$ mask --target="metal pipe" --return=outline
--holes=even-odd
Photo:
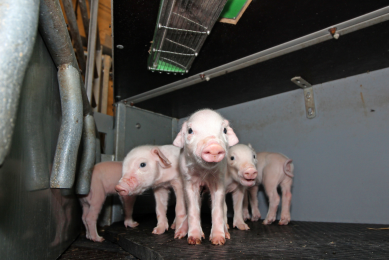
[[[80,35],[76,17],[74,11],[73,5],[71,0],[62,0],[68,21],[70,29],[70,33],[74,42],[74,44],[76,51],[79,63],[83,74],[85,73],[86,65],[84,54],[84,51]]]
[[[93,83],[93,92],[95,100],[96,106],[94,109],[95,112],[100,112],[101,89],[102,71],[102,52],[101,50],[97,50],[96,53],[96,69],[95,67],[96,76]]]
[[[328,29],[336,28],[336,33],[340,36],[349,33],[389,20],[389,6],[378,10],[330,27],[321,30],[316,32],[271,48],[229,63],[206,71],[187,78],[183,80],[177,81],[143,93],[136,95],[120,101],[121,102],[128,102],[132,104],[138,103],[167,93],[193,85],[202,82],[207,78],[207,80],[233,72],[256,64],[268,60],[320,43],[334,38]]]
[[[72,102],[74,105],[78,102],[77,108],[81,108],[83,112],[78,117],[78,124],[82,125],[82,114],[85,116],[94,114],[88,100],[81,76],[79,72],[79,69],[67,30],[64,18],[58,0],[41,0],[40,5],[40,15],[39,30],[56,65],[60,68],[65,65],[75,71],[73,80],[78,82],[79,95],[75,96],[74,100],[67,100]],[[70,188],[74,181],[74,172],[76,161],[76,157],[69,158],[69,162],[63,160],[61,165],[61,152],[65,153],[64,149],[61,145],[57,145],[56,155],[54,161],[53,172],[51,178],[51,187],[62,188]],[[79,146],[82,131],[81,127],[80,137],[73,141],[73,145]],[[61,135],[61,131],[58,143],[59,144],[63,143],[65,136]],[[86,154],[94,151],[83,150]],[[71,156],[77,156],[77,150]],[[65,176],[66,171],[71,176]],[[63,116],[62,121],[64,125],[65,122]],[[63,107],[63,113],[65,111]]]
[[[86,39],[88,39],[89,27],[89,19],[86,4],[85,0],[78,0],[78,1],[80,8],[83,23]]]
[[[90,6],[90,10],[91,14],[89,31],[88,50],[87,65],[87,69],[85,77],[86,81],[85,86],[86,86],[87,96],[90,103],[92,100],[92,88],[94,79],[95,59],[96,46],[97,30],[97,25],[98,7],[99,1],[97,0],[93,0]]]
[[[89,193],[90,189],[91,176],[95,162],[95,156],[96,144],[95,140],[96,136],[94,119],[92,115],[88,115],[84,117],[84,126],[82,136],[82,150],[91,152],[83,152],[80,167],[80,171],[77,180],[76,189],[76,193],[80,195],[86,195]]]
[[[40,3],[39,31],[57,67],[63,64],[71,63],[72,66],[79,70],[70,38],[67,30],[66,25],[61,9],[60,5],[58,0],[53,1],[47,0],[41,0]],[[93,111],[88,100],[85,88],[81,88],[82,95],[84,115],[93,114]],[[81,86],[85,85],[84,84],[80,75],[79,77]]]
[[[38,21],[39,7],[39,0],[3,0],[0,6],[0,92],[0,165],[2,164],[10,149],[19,100],[21,86],[23,81],[26,68],[30,59],[36,37]]]
[[[103,78],[103,86],[102,90],[101,107],[101,113],[106,114],[107,114],[108,100],[109,85],[109,81],[111,65],[111,57],[107,55],[104,55],[104,59]]]
[[[74,183],[77,158],[77,155],[82,134],[83,124],[81,87],[79,77],[79,71],[70,64],[66,64],[60,65],[58,69],[58,78],[60,89],[62,116],[62,121],[57,144],[50,181],[50,188],[71,188]]]

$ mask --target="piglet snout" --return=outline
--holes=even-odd
[[[247,180],[254,180],[257,176],[258,173],[256,169],[254,168],[249,168],[245,170],[243,174],[244,178]]]
[[[222,161],[225,155],[225,151],[222,146],[219,145],[214,143],[207,146],[203,149],[201,156],[204,161],[209,162],[218,162]]]
[[[118,195],[125,196],[129,194],[129,191],[120,185],[119,184],[115,186],[115,190],[120,194]]]

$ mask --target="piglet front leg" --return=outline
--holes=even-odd
[[[125,195],[127,196],[120,196],[122,200],[125,214],[125,218],[124,223],[125,227],[129,227],[133,228],[139,225],[139,223],[133,220],[132,216],[133,212],[134,205],[136,200],[136,196],[134,195],[128,196],[130,195]]]
[[[222,245],[225,243],[225,239],[230,237],[225,221],[224,214],[225,190],[224,185],[222,181],[221,182],[209,186],[211,196],[212,200],[212,226],[210,238],[211,243],[215,245]]]
[[[248,189],[248,190],[250,198],[250,203],[252,215],[251,217],[251,221],[258,221],[261,217],[260,210],[259,212],[258,197],[258,186],[254,186]]]
[[[201,227],[200,220],[200,197],[199,190],[200,186],[199,183],[195,183],[187,182],[185,186],[188,210],[188,224],[189,228],[188,233],[188,244],[194,245],[201,244],[201,238],[205,238]]]
[[[246,190],[244,195],[243,206],[243,218],[245,222],[247,220],[250,219],[250,216],[248,208],[249,200],[248,194],[248,190]]]
[[[238,187],[232,194],[233,201],[234,207],[234,212],[233,227],[235,227],[241,230],[248,230],[250,229],[243,219],[243,214],[242,209],[245,190],[243,187]]]
[[[156,202],[156,210],[157,218],[158,222],[152,233],[155,234],[162,234],[169,229],[168,220],[166,216],[168,200],[169,196],[169,190],[165,188],[158,188],[154,190],[154,194]]]

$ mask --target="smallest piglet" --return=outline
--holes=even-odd
[[[172,187],[176,195],[176,218],[172,228],[175,227],[175,238],[181,238],[186,236],[188,228],[182,180],[178,168],[178,159],[181,149],[172,145],[156,146],[145,145],[137,147],[131,150],[123,161],[123,175],[115,189],[122,196],[140,194],[151,187],[154,191],[156,203],[157,224],[152,233],[157,234],[161,234],[168,230],[168,220],[166,216],[169,193],[169,188]]]
[[[241,230],[247,230],[249,229],[248,225],[244,222],[243,217],[242,206],[245,192],[247,187],[251,187],[255,185],[257,176],[257,172],[256,165],[257,161],[255,152],[251,145],[237,144],[228,149],[228,169],[225,180],[226,189],[226,193],[232,192],[233,204],[234,209],[233,226]],[[227,207],[226,203],[224,207],[225,217],[225,221],[227,224]]]
[[[85,196],[80,196],[80,200],[83,210],[82,219],[86,229],[86,237],[91,240],[97,242],[102,242],[104,239],[98,235],[96,225],[98,217],[107,195],[116,193],[115,187],[122,175],[122,162],[103,162],[94,166],[94,168],[92,173],[90,190],[89,194]],[[136,197],[134,196],[123,196],[121,198],[124,205],[125,217],[125,226],[135,227],[139,224],[132,219],[133,204],[134,205]]]
[[[291,159],[279,153],[274,153],[262,152],[257,154],[257,169],[258,171],[257,182],[263,184],[266,193],[269,199],[269,206],[268,213],[265,220],[263,222],[264,225],[268,225],[275,221],[280,198],[277,191],[277,187],[280,186],[282,193],[282,199],[281,218],[278,225],[287,225],[290,221],[290,207],[292,195],[291,190],[294,175],[293,174],[294,166]],[[251,221],[257,221],[261,216],[258,206],[258,200],[257,196],[258,190],[258,185],[247,189],[250,196],[250,204],[252,211]],[[244,220],[250,218],[248,211],[248,198],[246,193],[243,209]]]

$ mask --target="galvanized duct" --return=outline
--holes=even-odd
[[[89,115],[84,117],[84,126],[82,136],[82,150],[85,151],[82,155],[79,175],[78,175],[76,187],[76,193],[80,195],[86,195],[90,192],[90,187],[91,177],[95,160],[96,143],[95,141],[96,135],[95,128],[95,124],[93,116]]]
[[[31,55],[36,37],[38,20],[39,0],[2,0],[0,7],[0,99],[0,166],[3,162],[10,149],[13,131],[16,120],[16,115],[21,87],[23,80],[25,71]]]
[[[53,1],[49,0],[41,0],[40,5],[40,16],[39,29],[42,36],[56,65],[59,67],[64,64],[74,67],[77,72],[77,78],[79,83],[80,95],[77,97],[82,99],[83,116],[91,115],[92,118],[93,111],[88,100],[82,79],[80,74],[79,69],[68,33],[63,15],[58,0]],[[61,166],[56,164],[57,169],[53,168],[51,183],[51,188],[69,188],[69,183],[71,179],[74,183],[75,174],[73,166],[76,164],[76,158],[71,162],[62,161],[63,165]],[[58,179],[52,176],[58,176],[60,169],[62,172],[67,177]],[[96,151],[84,149],[84,153],[93,153]],[[61,154],[58,150],[61,146],[57,146],[56,156]],[[56,157],[54,161],[60,163],[61,159]],[[73,141],[79,145],[80,139]],[[67,170],[67,175],[65,169],[66,167],[70,167]],[[74,154],[77,155],[77,149]],[[89,166],[92,167],[94,162]],[[58,182],[59,179],[61,183]]]
[[[62,121],[56,150],[54,160],[50,181],[51,188],[71,188],[74,183],[78,151],[82,133],[83,120],[82,111],[82,102],[81,89],[79,77],[79,71],[70,64],[66,64],[59,66],[58,78],[60,89],[62,116]]]
[[[84,72],[85,74],[86,64],[83,47],[82,45],[81,36],[80,36],[78,27],[77,23],[77,19],[75,15],[73,5],[71,0],[63,0],[62,2],[65,10],[69,25],[72,38],[74,42],[75,47],[77,54],[78,60],[83,74]]]

